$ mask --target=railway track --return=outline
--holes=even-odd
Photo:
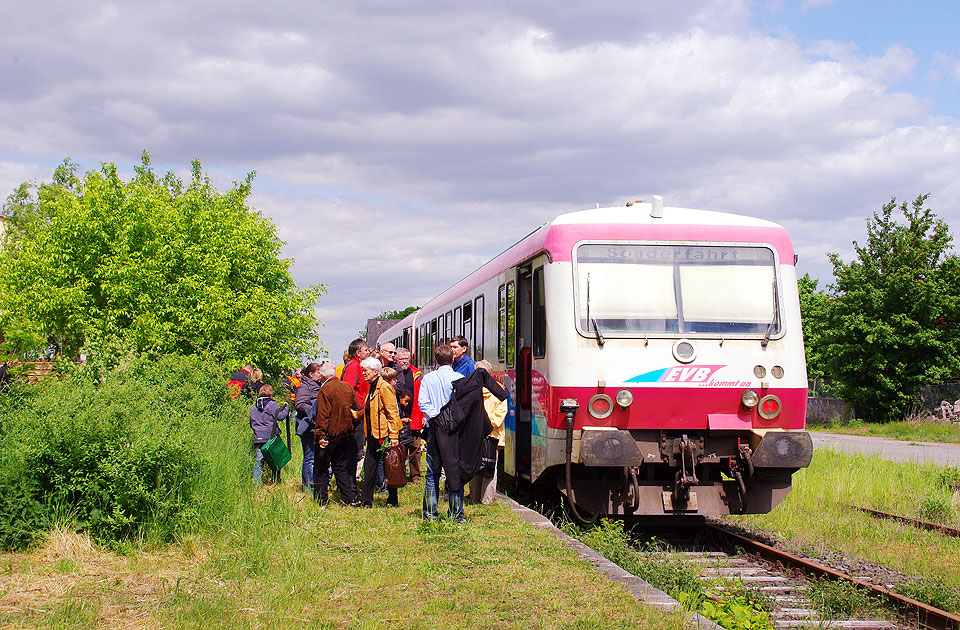
[[[679,528],[675,525],[643,530],[675,548],[686,561],[700,565],[700,574],[720,595],[725,587],[714,584],[721,578],[728,580],[733,588],[737,582],[766,594],[775,604],[769,615],[775,628],[786,630],[792,628],[842,628],[846,630],[915,630],[919,628],[929,630],[960,630],[960,616],[906,597],[860,577],[853,576],[819,562],[792,554],[734,531],[711,518],[696,521],[696,527]],[[811,601],[810,586],[812,579],[846,581],[872,594],[898,613],[898,619],[831,619],[821,613]],[[548,511],[555,515],[562,513],[560,505],[555,503]]]
[[[792,605],[802,602],[802,593],[774,579],[779,572],[789,581],[785,573],[774,569],[768,578],[764,573],[751,573],[751,562],[737,559],[746,555],[760,558],[770,565],[818,579],[839,580],[851,583],[885,601],[900,614],[902,619],[908,619],[907,624],[878,620],[823,621],[832,627],[855,628],[861,629],[876,628],[918,627],[933,630],[960,630],[960,617],[896,593],[884,587],[834,569],[817,562],[791,554],[718,525],[714,522],[707,522],[706,527],[725,549],[741,552],[729,559],[732,566],[744,566],[748,569],[741,578],[744,583],[759,582],[772,586],[779,585],[786,596],[774,617],[777,627],[785,628],[807,625],[796,617],[810,614],[810,621],[821,618],[817,611]],[[772,591],[775,600],[779,591]]]
[[[772,625],[778,629],[831,627],[849,630],[897,630],[900,626],[893,622],[883,619],[832,619],[820,612],[812,601],[807,581],[792,574],[788,574],[766,562],[736,554],[713,551],[688,551],[680,553],[686,561],[701,565],[700,574],[709,584],[707,591],[721,597],[730,591],[737,592],[744,588],[756,591],[774,604],[768,614]]]

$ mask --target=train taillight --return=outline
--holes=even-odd
[[[764,419],[771,420],[777,417],[780,413],[782,409],[782,404],[779,398],[775,395],[770,394],[765,396],[760,400],[758,410],[759,415]]]

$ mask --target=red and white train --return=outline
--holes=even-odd
[[[511,396],[502,466],[507,475],[565,494],[578,520],[607,516],[707,515],[768,512],[790,491],[792,474],[812,461],[812,441],[805,427],[807,385],[793,246],[785,229],[773,222],[731,214],[663,206],[661,197],[652,202],[567,213],[542,226],[381,335],[380,340],[413,349],[421,368],[429,369],[436,344],[459,333],[469,338],[471,357],[488,359]]]

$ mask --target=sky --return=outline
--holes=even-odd
[[[0,0],[0,195],[5,197],[24,181],[49,181],[55,166],[68,157],[88,170],[110,161],[129,174],[147,150],[157,170],[188,174],[196,157],[222,190],[256,170],[251,205],[275,224],[298,284],[326,283],[328,291],[316,305],[322,343],[336,359],[369,317],[429,300],[525,234],[561,213],[663,195],[666,205],[732,212],[774,220],[788,228],[799,256],[798,271],[819,278],[821,289],[832,280],[829,251],[852,260],[854,240],[864,241],[867,219],[893,198],[906,202],[929,192],[928,205],[957,232],[960,227],[960,41],[955,37],[960,5],[952,1],[901,2],[696,0],[566,3],[544,1],[420,2],[411,0],[335,2],[110,2]]]

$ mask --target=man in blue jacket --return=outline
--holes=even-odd
[[[468,340],[462,335],[454,336],[450,341],[450,347],[452,351],[453,360],[452,369],[463,377],[467,377],[475,371],[476,367],[475,361],[467,355],[468,345]]]

